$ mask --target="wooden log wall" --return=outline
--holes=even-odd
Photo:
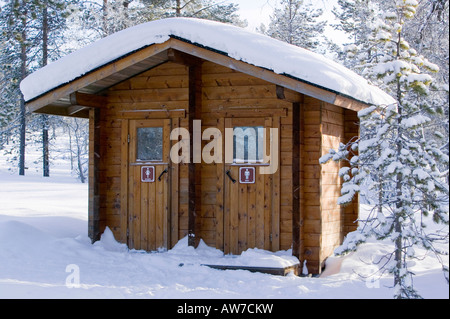
[[[284,250],[292,248],[294,241],[296,250],[294,254],[307,261],[311,273],[319,273],[325,259],[340,242],[347,232],[355,229],[354,221],[358,212],[358,202],[341,209],[336,204],[341,182],[337,175],[340,165],[332,163],[321,166],[317,160],[331,148],[337,148],[339,142],[344,142],[358,133],[356,113],[288,90],[282,90],[273,84],[210,62],[202,62],[200,78],[196,84],[196,104],[195,119],[202,119],[202,128],[217,127],[224,131],[226,117],[230,118],[238,116],[252,117],[252,112],[260,112],[259,116],[270,115],[270,111],[285,109],[286,115],[277,115],[274,127],[280,128],[280,167],[272,182],[278,189],[264,196],[266,206],[280,203],[274,214],[276,219],[271,228],[271,245],[264,248],[272,250]],[[116,239],[126,242],[127,238],[125,197],[120,193],[124,186],[121,176],[125,159],[121,156],[124,140],[124,111],[156,109],[175,110],[186,109],[187,116],[172,121],[172,127],[189,128],[189,67],[181,64],[167,62],[117,85],[108,90],[106,107],[96,116],[100,118],[91,128],[101,140],[96,145],[99,154],[95,176],[91,174],[90,179],[99,181],[99,189],[91,194],[98,196],[99,215],[95,217],[102,232],[106,226],[112,229]],[[195,185],[195,226],[189,225],[189,166],[181,163],[171,178],[171,184],[179,184],[178,193],[171,200],[172,207],[177,207],[177,212],[172,212],[172,225],[171,246],[188,234],[189,228],[195,227],[196,239],[203,239],[208,245],[222,249],[224,240],[224,183],[223,164],[199,164],[196,168]],[[300,133],[300,152],[293,152],[293,131]],[[297,179],[295,185],[299,185],[297,202],[294,206],[293,180]],[[298,108],[295,113],[301,119],[293,121],[293,105]],[[293,209],[299,210],[293,219]],[[256,228],[251,232],[267,231]],[[263,234],[254,236],[259,239],[267,234]],[[90,157],[96,156],[93,148]],[[296,122],[300,127],[293,129]],[[203,146],[210,142],[204,141]]]
[[[307,266],[310,273],[317,273],[320,268],[320,257],[321,221],[320,202],[321,190],[320,186],[321,170],[319,163],[319,159],[321,155],[321,102],[315,99],[305,96],[302,106],[303,110],[303,117],[301,120],[301,184],[301,200],[300,205],[302,211],[301,232],[302,247],[301,255],[303,260],[307,260]]]
[[[158,109],[169,110],[188,109],[189,97],[189,88],[188,67],[168,62],[121,83],[109,89],[107,97],[107,109],[102,110],[100,123],[101,129],[100,158],[99,168],[101,231],[107,226],[113,231],[116,239],[126,243],[127,237],[126,220],[122,216],[126,210],[126,204],[121,196],[122,181],[121,174],[121,165],[125,164],[121,158],[121,149],[127,145],[121,145],[123,121],[123,111]],[[179,200],[178,229],[178,233],[173,238],[173,242],[187,234],[188,224],[188,166],[182,164],[179,168],[179,177],[180,189]],[[188,117],[174,120],[175,124],[188,129]]]
[[[323,165],[319,165],[319,158],[327,153],[332,149],[337,149],[340,143],[345,143],[351,138],[358,135],[358,120],[355,112],[313,99],[306,96],[303,105],[303,114],[301,132],[301,185],[301,199],[302,217],[301,238],[303,244],[301,248],[310,273],[320,273],[326,258],[332,254],[335,248],[341,244],[344,237],[347,233],[356,229],[355,221],[358,215],[358,200],[345,207],[337,206],[337,200],[340,195],[342,181],[338,174],[342,164],[333,162]]]
[[[287,116],[279,117],[280,141],[280,170],[274,177],[279,179],[279,191],[272,193],[263,194],[267,207],[271,206],[273,201],[279,201],[279,210],[275,211],[277,222],[272,231],[272,244],[264,247],[270,250],[291,249],[292,243],[292,103],[279,98],[276,85],[269,83],[265,81],[210,62],[204,62],[203,67],[202,85],[203,89],[202,110],[202,128],[215,127],[220,128],[224,137],[224,117],[251,117],[258,116],[254,110],[259,110],[259,116],[268,115],[275,109],[287,109]],[[201,208],[197,216],[197,227],[199,235],[208,245],[223,249],[223,209],[224,205],[223,200],[224,183],[223,174],[218,173],[223,171],[223,164],[203,164],[201,170],[201,198],[198,198]],[[258,228],[249,232],[264,232],[268,229]],[[268,235],[258,234],[254,237],[263,238]]]

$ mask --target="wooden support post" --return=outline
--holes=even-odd
[[[189,189],[188,218],[188,245],[195,247],[198,240],[196,237],[196,210],[200,207],[200,203],[197,203],[196,180],[201,180],[201,176],[197,176],[201,171],[197,168],[198,164],[193,161],[199,155],[194,148],[194,141],[195,137],[194,130],[194,119],[201,119],[201,73],[202,75],[201,64],[189,66],[189,122],[190,144],[190,160],[188,170]]]
[[[172,162],[171,165],[171,195],[171,199],[170,228],[169,232],[170,236],[170,243],[168,247],[171,249],[179,240],[179,209],[180,205],[179,201],[180,189],[180,173],[179,164]],[[176,129],[180,127],[180,118],[172,118],[172,129]],[[179,142],[177,141],[172,141],[172,146]]]
[[[300,124],[300,103],[293,103],[293,148],[292,153],[293,157],[292,164],[292,172],[293,194],[292,221],[293,251],[293,255],[300,259],[300,190]]]
[[[98,241],[100,238],[100,201],[99,178],[100,146],[100,108],[89,109],[89,194],[88,217],[88,233],[92,242]]]

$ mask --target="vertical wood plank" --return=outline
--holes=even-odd
[[[216,163],[216,187],[217,191],[216,194],[215,217],[216,246],[217,249],[224,250],[224,193],[225,189],[224,180],[224,164],[222,158],[222,163]],[[217,123],[217,127],[221,132],[223,138],[225,136],[224,131],[224,119],[220,118]],[[222,139],[222,154],[224,154],[225,146]]]
[[[140,202],[141,200],[140,207],[141,214],[140,225],[140,242],[141,249],[149,250],[148,249],[148,213],[149,215],[148,206],[148,201],[149,197],[148,186],[149,183],[139,183],[141,184],[140,189],[141,190],[140,195]]]
[[[163,194],[164,198],[163,217],[163,241],[164,247],[165,249],[169,249],[170,230],[170,215],[169,208],[170,202],[169,197],[170,199],[169,186],[169,177],[167,174],[163,179],[164,183],[163,184]]]
[[[247,246],[246,248],[252,248],[256,247],[256,183],[254,184],[248,184],[247,186],[248,218],[247,231],[248,235]],[[256,177],[255,175],[255,183],[257,174],[258,176],[257,168],[255,170]]]
[[[141,192],[140,166],[135,166],[133,170],[134,175],[133,188],[133,193],[135,194],[134,201],[133,217],[134,231],[134,248],[138,250],[141,249],[141,226],[140,228],[141,222],[141,202],[140,198]]]
[[[170,242],[167,248],[172,248],[178,242],[179,238],[178,236],[179,232],[179,171],[179,164],[174,164],[176,163],[171,162],[171,200],[170,227],[169,231],[170,237]],[[172,129],[179,128],[179,118],[174,118],[172,121]],[[172,141],[172,146],[178,142],[176,141]]]
[[[265,249],[264,240],[265,234],[264,213],[264,207],[265,203],[264,194],[265,184],[264,175],[257,173],[256,186],[256,201],[255,234],[255,243],[256,247],[261,249]],[[256,171],[260,170],[257,167]]]
[[[238,215],[238,252],[239,254],[247,249],[248,223],[248,197],[247,184],[240,184],[238,182],[235,184],[239,184],[238,188],[239,192],[238,196],[239,200]],[[235,179],[239,180],[239,167],[233,167],[233,175],[232,175]]]
[[[156,248],[158,249],[164,247],[164,190],[164,183],[163,178],[160,182],[157,178],[161,174],[165,167],[161,165],[157,165],[156,168],[156,196],[155,194],[156,202]]]
[[[157,249],[156,242],[156,216],[157,208],[156,204],[157,200],[156,186],[156,182],[154,183],[149,183],[148,187],[149,189],[149,193],[148,208],[149,212],[148,221],[148,240],[149,244],[148,246],[148,250],[153,251]],[[155,168],[155,176],[156,174],[156,166]]]
[[[240,201],[239,186],[237,181],[235,185],[230,181],[229,183],[231,191],[230,194],[230,207],[231,205],[230,212],[230,252],[234,254],[238,254],[239,250],[239,209]],[[238,167],[233,167],[233,165],[230,169],[231,173],[234,178],[238,178]]]
[[[224,181],[225,186],[224,199],[224,204],[225,206],[223,219],[224,221],[224,235],[223,233],[224,240],[223,245],[224,249],[224,253],[227,254],[231,253],[231,245],[230,247],[231,235],[230,231],[231,229],[231,198],[232,186],[231,181],[227,178],[225,178]],[[228,165],[225,169],[229,169]]]

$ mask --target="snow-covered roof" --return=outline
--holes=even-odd
[[[323,56],[310,51],[236,26],[205,20],[186,18],[170,18],[151,22],[132,27],[109,36],[64,57],[31,74],[21,82],[21,89],[25,99],[29,101],[60,86],[70,82],[96,69],[120,58],[130,53],[154,44],[160,44],[167,41],[172,37],[177,37],[190,42],[225,54],[234,59],[256,66],[271,70],[275,73],[285,75],[298,80],[354,99],[369,104],[391,104],[395,102],[390,96],[378,88],[369,84],[367,80],[341,65]]]

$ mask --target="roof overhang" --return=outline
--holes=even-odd
[[[102,107],[106,101],[104,95],[107,89],[115,85],[168,61],[173,61],[175,57],[173,53],[178,51],[195,58],[209,61],[264,80],[277,85],[331,104],[356,111],[362,110],[368,104],[287,75],[278,74],[270,70],[231,58],[226,53],[202,46],[177,37],[172,37],[167,41],[160,44],[153,44],[123,56],[71,81],[26,102],[27,109],[32,112],[88,118],[88,108]]]

